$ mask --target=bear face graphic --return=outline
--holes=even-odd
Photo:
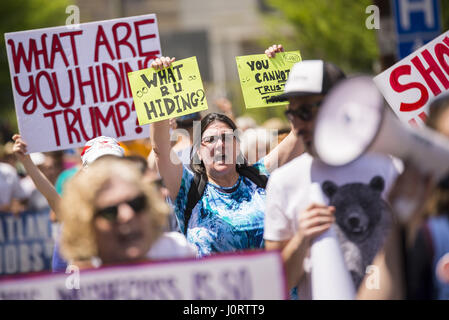
[[[330,200],[329,205],[336,207],[335,217],[337,224],[345,234],[349,240],[358,243],[362,242],[369,238],[381,218],[381,216],[385,209],[386,204],[381,197],[381,194],[384,189],[385,185],[383,178],[378,175],[371,179],[370,184],[357,183],[353,183],[337,186],[333,181],[326,181],[322,183],[322,190]]]

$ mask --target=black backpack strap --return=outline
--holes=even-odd
[[[207,183],[207,179],[201,174],[195,173],[195,174],[190,187],[187,198],[187,203],[186,208],[184,212],[184,233],[186,236],[189,221],[192,213],[193,209],[201,198],[204,192]]]
[[[259,187],[265,189],[268,181],[268,177],[265,175],[260,173],[260,171],[256,168],[252,166],[248,166],[245,165],[238,167],[238,170],[239,174],[247,178],[257,185]]]

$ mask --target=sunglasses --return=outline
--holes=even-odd
[[[313,104],[302,104],[299,108],[292,110],[294,109],[288,109],[284,112],[286,117],[291,121],[295,120],[292,118],[296,117],[302,120],[307,122],[312,120],[313,119],[315,115],[315,110],[313,110],[317,108],[321,105],[321,101]]]
[[[130,200],[122,202],[112,206],[106,207],[101,209],[97,209],[95,213],[95,217],[101,217],[106,219],[110,221],[116,221],[118,213],[118,208],[121,204],[125,203],[132,208],[135,213],[139,213],[143,211],[146,207],[147,202],[146,200],[146,196],[142,194]]]
[[[214,135],[203,137],[201,141],[204,145],[209,145],[217,143],[220,138],[224,144],[227,141],[229,141],[235,137],[234,134],[235,133],[224,133],[220,135]]]
[[[166,187],[165,186],[163,180],[164,179],[157,179],[153,181],[154,184],[158,189]]]

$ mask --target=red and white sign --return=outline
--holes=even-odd
[[[415,126],[424,126],[424,122],[427,118],[428,106],[433,99],[443,93],[449,91],[449,31],[448,31],[414,52],[385,71],[374,78],[375,83],[393,110],[398,116],[400,120]]]
[[[276,300],[287,298],[286,282],[282,260],[279,251],[249,251],[245,253],[217,255],[200,259],[181,259],[169,261],[152,262],[134,265],[114,266],[87,270],[77,273],[73,267],[69,266],[70,274],[43,274],[36,276],[26,276],[4,280],[0,279],[0,299],[12,300],[21,299],[77,300],[81,299],[94,300],[114,300],[118,299],[131,300],[138,299],[151,300],[155,299],[172,300]]]
[[[81,24],[79,29],[74,29],[67,26],[9,33],[4,34],[10,70],[15,105],[20,132],[27,143],[29,152],[58,150],[82,146],[87,141],[97,136],[111,136],[121,141],[147,137],[149,133],[148,126],[138,127],[137,118],[127,77],[128,72],[148,68],[152,60],[161,55],[161,50],[156,15],[151,14],[139,16]]]

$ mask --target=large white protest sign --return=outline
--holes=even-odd
[[[20,133],[28,144],[28,152],[57,150],[81,146],[88,140],[101,135],[114,137],[121,141],[148,137],[148,127],[139,127],[127,78],[127,72],[148,68],[152,60],[161,55],[161,51],[156,16],[151,14],[140,16],[81,24],[79,29],[74,29],[67,26],[9,33],[5,33],[5,39],[15,104]]]
[[[48,274],[0,280],[0,299],[67,299],[72,300],[84,299],[93,300],[138,299],[153,300],[157,299],[168,300],[182,300],[186,299],[201,300],[255,300],[264,299],[275,300],[287,298],[286,281],[282,262],[279,252],[273,251],[255,251],[236,254],[217,255],[200,259],[186,259],[155,262],[133,265],[114,266],[77,272],[75,268],[71,268],[69,274]]]
[[[398,116],[400,120],[413,125],[423,126],[427,116],[428,106],[431,100],[443,93],[448,91],[449,87],[449,30],[414,52],[374,78],[374,81],[393,110]]]

